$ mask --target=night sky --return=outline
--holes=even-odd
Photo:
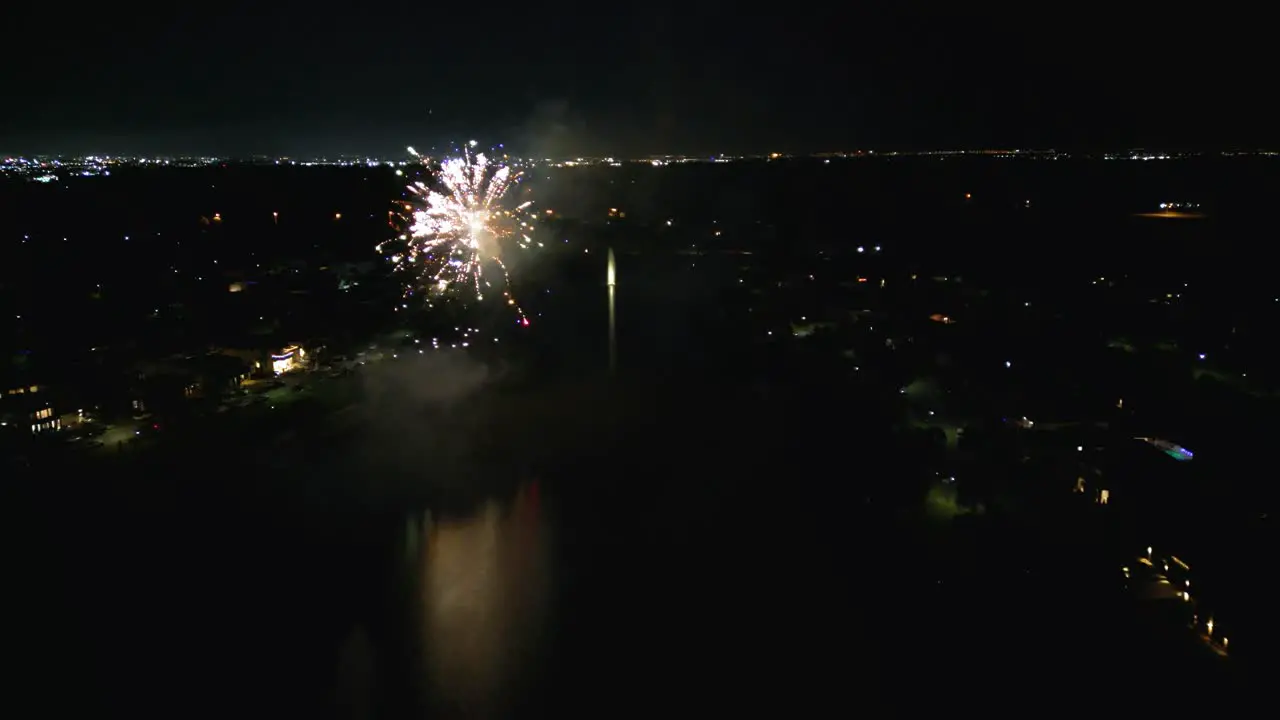
[[[743,152],[1000,147],[1113,148],[1117,147],[1222,148],[1276,146],[1280,104],[1271,102],[1273,62],[1258,18],[1206,18],[1202,7],[1182,14],[1168,5],[1160,17],[1095,15],[1071,5],[1012,5],[1000,15],[959,5],[945,14],[891,15],[828,2],[803,11],[797,3],[641,5],[541,4],[452,4],[461,10],[439,11],[437,3],[383,4],[300,4],[290,9],[246,10],[215,3],[64,6],[53,2],[6,9],[0,153],[399,155],[408,144],[424,147],[472,138],[536,156]]]

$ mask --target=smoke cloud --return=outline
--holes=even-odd
[[[400,490],[418,488],[427,491],[466,485],[468,479],[485,474],[482,460],[495,430],[490,421],[496,399],[492,391],[505,372],[457,350],[428,351],[422,355],[410,350],[360,366],[361,399],[352,409],[357,464],[370,476],[365,484]]]
[[[535,105],[528,120],[522,125],[514,144],[524,156],[539,159],[564,159],[583,152],[583,147],[590,147],[586,122],[572,111],[567,100],[545,100]]]
[[[379,414],[387,410],[408,410],[430,408],[445,410],[452,408],[472,397],[499,375],[491,367],[461,352],[439,351],[420,354],[412,352],[362,366],[361,379],[370,404],[381,407]]]

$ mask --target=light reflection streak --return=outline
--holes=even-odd
[[[533,653],[547,612],[547,540],[536,485],[524,488],[508,509],[491,501],[467,520],[442,519],[421,523],[421,604],[425,679],[432,695],[455,711],[486,715],[500,713],[503,700],[520,694],[516,684],[527,671],[521,660]]]

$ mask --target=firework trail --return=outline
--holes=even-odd
[[[413,182],[408,186],[411,196],[393,214],[392,224],[399,232],[398,236],[379,245],[379,252],[392,253],[387,257],[397,268],[409,272],[414,279],[406,291],[408,296],[421,288],[430,298],[456,297],[458,293],[473,293],[476,300],[481,301],[494,284],[484,273],[485,264],[490,263],[499,269],[498,288],[507,304],[517,312],[521,326],[530,323],[511,291],[508,272],[503,257],[505,249],[528,249],[532,244],[533,220],[528,211],[533,202],[526,202],[513,208],[505,208],[501,202],[508,191],[522,177],[505,165],[489,161],[483,153],[473,153],[474,140],[458,156],[444,158],[435,174],[434,187],[421,182]],[[428,163],[411,146],[408,152]]]

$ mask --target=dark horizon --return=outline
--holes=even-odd
[[[750,160],[766,159],[768,155],[776,153],[783,159],[800,159],[844,155],[847,160],[886,158],[900,156],[922,157],[952,155],[974,158],[991,157],[1006,153],[1029,156],[1054,153],[1074,159],[1087,159],[1105,155],[1135,152],[1166,154],[1172,159],[1189,159],[1195,156],[1235,155],[1256,156],[1280,155],[1280,150],[1272,146],[1176,146],[1135,145],[1131,146],[1065,147],[1017,147],[1013,146],[967,147],[881,147],[835,148],[793,151],[774,148],[728,152],[643,152],[631,155],[581,153],[553,156],[522,153],[512,147],[506,149],[513,157],[524,160],[568,161],[577,158],[598,160],[608,158],[624,162],[663,158]],[[223,154],[191,151],[162,150],[150,153],[131,153],[98,151],[65,153],[0,150],[0,160],[28,158],[80,159],[84,158],[141,159],[165,158],[182,159],[210,159],[234,162],[250,162],[264,159],[306,162],[375,160],[381,162],[416,161],[405,149],[414,146],[426,157],[450,155],[460,152],[461,142],[446,149],[408,142],[399,152],[383,153],[339,152],[306,152],[287,154],[260,152],[232,152]],[[497,145],[476,148],[491,155]]]

